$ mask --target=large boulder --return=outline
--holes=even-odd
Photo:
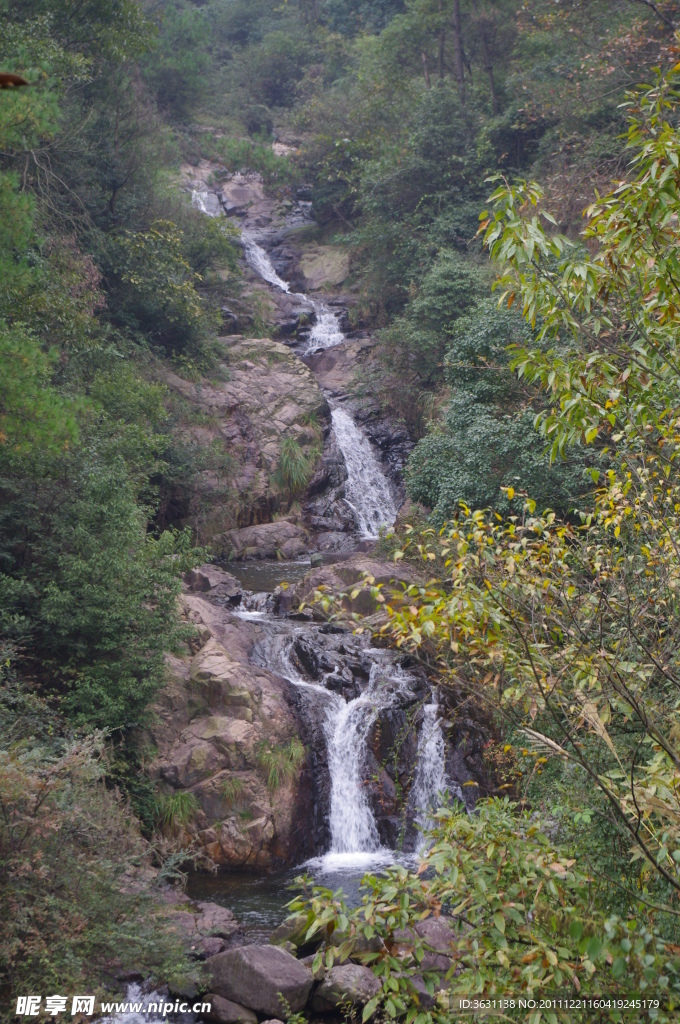
[[[257,1015],[251,1010],[241,1005],[224,998],[214,993],[204,996],[203,1001],[209,1003],[211,1007],[210,1013],[206,1015],[210,1021],[214,1021],[218,1024],[257,1024]]]
[[[308,914],[301,912],[290,915],[271,933],[270,942],[274,945],[279,945],[284,946],[287,942],[291,942],[296,946],[300,946],[304,944],[309,925]],[[322,940],[319,934],[316,945]]]
[[[233,575],[210,564],[205,564],[187,572],[184,577],[184,581],[190,593],[209,594],[211,598],[226,600],[230,604],[239,604],[243,592],[243,588],[238,580]]]
[[[169,906],[162,906],[161,913],[173,931],[181,937],[191,956],[198,959],[204,959],[222,952],[226,945],[226,941],[239,929],[239,924],[235,916],[229,909],[214,903],[189,901],[183,894],[176,894],[169,891],[163,894],[163,902]]]
[[[337,247],[316,245],[307,247],[299,263],[299,269],[304,278],[305,290],[313,291],[323,288],[337,287],[345,281],[349,273],[349,258],[346,251]]]
[[[312,1010],[319,1012],[328,1012],[341,1005],[349,1003],[355,1006],[363,1006],[381,990],[381,982],[369,968],[354,964],[346,964],[331,968],[316,990],[311,1005]]]
[[[278,1014],[286,1015],[304,1010],[313,986],[311,973],[289,953],[279,947],[270,945],[262,946],[252,945],[229,950],[205,962],[205,966],[210,976],[210,984],[213,991],[222,997],[244,1005],[260,1014],[271,1016]]]
[[[444,973],[448,971],[452,963],[453,942],[455,938],[454,925],[450,918],[441,916],[427,918],[416,925],[415,930],[423,941],[426,951],[421,966],[424,971],[436,971]]]
[[[309,540],[307,533],[302,527],[288,520],[281,520],[229,531],[213,539],[213,543],[225,554],[236,559],[252,558],[257,559],[273,558],[277,557],[294,558],[305,553]]]
[[[233,659],[221,643],[212,637],[196,654],[191,665],[190,680],[197,687],[206,687],[207,702],[212,706],[219,704],[243,710],[241,716],[247,721],[252,721],[252,713],[260,702],[261,692],[242,671],[239,662]]]

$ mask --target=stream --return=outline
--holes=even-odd
[[[303,729],[302,738],[311,756],[316,798],[312,828],[318,853],[303,865],[263,878],[232,874],[192,875],[187,892],[192,898],[216,900],[236,912],[248,942],[264,941],[284,916],[291,880],[305,870],[332,889],[342,887],[352,902],[358,900],[358,884],[364,872],[397,862],[414,864],[422,842],[418,829],[424,827],[440,793],[451,787],[446,774],[446,747],[437,700],[428,683],[408,668],[395,652],[372,647],[367,639],[314,623],[301,623],[274,613],[273,589],[283,580],[296,583],[309,568],[309,562],[229,564],[229,568],[252,593],[244,595],[236,615],[256,622],[260,632],[251,660],[288,681]],[[332,432],[347,467],[345,499],[354,516],[357,539],[378,539],[381,529],[392,525],[398,512],[394,496],[375,449],[347,409],[331,402]],[[291,294],[315,316],[302,356],[342,344],[341,315],[320,299],[294,292],[278,274],[264,246],[266,238],[243,229],[242,238],[247,264],[269,287]],[[384,734],[402,740],[391,777],[376,753]],[[219,200],[212,192],[192,191],[192,204],[209,216],[221,216]],[[397,790],[409,792],[401,816],[386,807],[377,781],[388,790],[387,804],[397,807]]]

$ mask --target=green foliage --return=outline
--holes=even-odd
[[[551,442],[553,458],[577,439],[591,445],[597,438],[610,445],[642,448],[659,432],[665,437],[669,412],[674,406],[677,383],[677,312],[676,301],[677,255],[673,225],[680,203],[677,149],[679,131],[669,119],[677,106],[678,73],[674,71],[654,85],[630,96],[631,122],[628,140],[633,178],[588,208],[585,236],[597,246],[592,256],[559,234],[548,234],[541,221],[554,225],[553,215],[537,208],[543,197],[538,185],[501,186],[492,196],[496,208],[486,226],[485,239],[494,259],[508,267],[497,283],[509,303],[520,293],[525,317],[533,325],[539,322],[538,340],[554,346],[547,351],[519,349],[514,362],[521,378],[536,382],[550,395],[553,405],[538,418],[542,433]],[[538,212],[528,218],[531,207]]]
[[[295,98],[297,82],[301,79],[310,56],[308,47],[303,39],[278,28],[266,34],[257,47],[244,54],[242,73],[248,89],[255,101],[270,106],[290,106]]]
[[[189,347],[206,334],[207,316],[195,287],[201,278],[192,268],[182,252],[182,233],[173,222],[159,221],[143,232],[127,232],[116,240],[115,270],[123,286],[118,295],[118,316],[127,314],[127,320],[169,351]]]
[[[294,737],[286,744],[275,744],[269,741],[262,741],[256,748],[257,759],[259,764],[267,774],[267,780],[270,791],[274,792],[284,784],[296,778],[300,767],[306,755],[305,747],[298,737]]]
[[[279,466],[276,476],[281,486],[287,489],[290,503],[302,494],[310,481],[318,456],[318,450],[314,449],[306,453],[295,438],[285,437],[282,444]]]
[[[242,795],[244,789],[242,780],[234,776],[232,776],[224,780],[220,787],[220,792],[227,806],[231,808],[238,803]]]
[[[201,556],[191,545],[190,533],[165,533],[157,539],[145,536],[145,512],[136,502],[120,458],[110,465],[100,461],[96,472],[84,462],[57,513],[51,517],[51,533],[42,536],[34,517],[24,519],[23,529],[7,549],[8,553],[20,543],[31,551],[30,573],[15,568],[11,578],[3,578],[1,602],[6,614],[19,616],[31,636],[31,653],[49,674],[44,683],[61,691],[64,710],[80,722],[116,730],[135,724],[164,679],[163,653],[177,644],[188,632],[177,624],[175,604],[182,572]],[[5,510],[6,526],[29,511],[31,498],[40,505],[50,495],[55,498],[62,488],[48,487],[46,492],[20,495]],[[96,449],[89,453],[96,460]]]
[[[172,830],[178,827],[186,827],[193,819],[198,811],[200,806],[196,797],[193,793],[185,791],[178,791],[169,795],[163,795],[158,799],[156,818],[161,827]]]
[[[417,444],[410,458],[407,473],[408,495],[433,510],[433,519],[441,524],[456,512],[461,502],[476,508],[493,507],[508,513],[511,506],[502,487],[530,493],[541,507],[550,506],[567,513],[587,486],[582,450],[570,451],[570,458],[552,466],[543,441],[532,425],[541,397],[537,389],[523,385],[511,370],[508,348],[526,341],[527,334],[520,314],[499,307],[493,299],[486,299],[450,327],[444,371],[453,396],[441,422],[434,422],[427,436]]]
[[[2,1020],[10,1020],[17,996],[29,991],[87,991],[104,998],[113,972],[139,970],[152,978],[174,978],[178,983],[189,980],[191,969],[179,940],[158,915],[147,871],[150,852],[138,832],[124,801],[104,786],[105,752],[101,735],[76,738],[68,734],[49,704],[5,677],[0,688],[0,801],[4,810],[0,820],[0,912],[4,924],[0,944],[0,985],[6,997]]]
[[[74,405],[51,386],[51,379],[57,357],[55,350],[45,353],[30,333],[18,327],[9,328],[0,321],[0,376],[3,380],[0,395],[0,443],[6,458],[13,460],[37,446],[50,455],[60,453],[73,446],[78,436]]]
[[[313,968],[351,960],[370,966],[381,982],[381,991],[363,1009],[364,1022],[379,1009],[387,1020],[400,1019],[421,1024],[448,1024],[461,998],[514,999],[515,1009],[508,1008],[509,1020],[551,1020],[550,1014],[517,1008],[519,993],[528,1001],[568,991],[583,998],[606,991],[611,999],[645,995],[662,1000],[658,1020],[671,1022],[680,997],[680,963],[663,930],[649,923],[644,912],[622,919],[597,908],[597,882],[580,869],[577,859],[549,838],[538,814],[517,813],[508,800],[481,800],[472,816],[463,809],[442,808],[428,837],[429,848],[418,874],[399,866],[363,879],[361,905],[349,910],[341,893],[315,886],[300,878],[304,894],[290,904],[291,910],[308,914],[307,939],[315,935],[324,939]],[[421,968],[429,945],[415,930],[418,924],[432,915],[445,915],[451,926],[451,970]],[[431,1010],[423,1007],[414,976],[420,975],[431,998]]]
[[[162,110],[178,120],[185,120],[201,103],[207,96],[210,85],[208,75],[211,64],[210,56],[208,51],[210,27],[204,10],[181,0],[164,4],[160,11],[160,25],[157,44],[145,62],[145,77],[153,89]]]

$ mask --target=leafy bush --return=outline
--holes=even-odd
[[[209,311],[203,303],[196,289],[201,277],[191,266],[182,250],[183,234],[171,221],[157,221],[147,231],[127,232],[117,238],[114,246],[113,269],[120,284],[116,292],[116,318],[118,322],[142,332],[168,352],[185,350],[197,345],[207,333],[212,323]]]
[[[428,836],[429,848],[417,873],[398,866],[363,878],[361,905],[350,910],[341,894],[298,879],[304,893],[290,904],[291,911],[308,914],[307,940],[316,935],[323,940],[312,969],[350,960],[369,966],[381,982],[381,991],[364,1006],[364,1022],[380,1009],[387,1020],[401,1019],[418,1024],[449,1024],[462,998],[530,1000],[570,991],[582,998],[606,994],[613,999],[630,997],[634,993],[657,999],[662,992],[658,1020],[671,1023],[680,1000],[680,959],[661,929],[649,924],[643,909],[623,920],[598,909],[594,881],[576,858],[548,837],[546,825],[537,814],[518,813],[508,799],[481,800],[472,816],[463,807],[441,809]],[[429,946],[415,928],[431,916],[447,921],[451,929],[450,970],[421,967]],[[514,1010],[510,1019],[539,1020],[535,1011]],[[431,1010],[424,1007],[422,983],[431,999]]]
[[[0,604],[6,616],[15,616],[31,639],[30,656],[46,688],[60,692],[63,708],[79,722],[110,729],[121,729],[136,723],[164,678],[164,652],[187,636],[187,629],[177,622],[176,601],[183,571],[195,562],[199,553],[191,545],[190,533],[165,533],[157,539],[146,535],[146,511],[136,503],[125,465],[120,457],[107,465],[104,452],[91,448],[86,461],[82,455],[61,468],[72,475],[69,481],[30,481],[23,493],[12,495],[13,481],[4,480],[5,498],[0,536],[6,557],[13,560],[18,542],[31,553],[29,578],[19,565],[0,580]],[[60,502],[49,517],[50,531],[46,536],[39,529],[42,502]],[[11,533],[23,516],[19,535]]]
[[[0,940],[0,983],[6,1008],[1,1019],[10,1021],[17,996],[29,992],[88,992],[100,997],[110,992],[112,975],[120,971],[139,971],[153,979],[189,980],[191,970],[181,943],[158,914],[147,872],[152,852],[141,838],[124,801],[103,785],[106,766],[102,737],[75,738],[63,733],[62,724],[49,705],[6,680],[0,688],[0,892],[0,914],[4,923]]]
[[[531,494],[541,508],[549,505],[562,512],[568,512],[587,488],[584,453],[579,446],[553,465],[533,421],[543,402],[539,390],[521,383],[511,369],[512,347],[525,343],[531,337],[518,313],[500,308],[494,299],[487,299],[451,325],[445,361],[445,376],[453,397],[441,420],[431,424],[429,434],[415,446],[407,467],[408,495],[434,511],[433,519],[440,524],[456,513],[461,501],[474,508],[492,507],[507,513],[511,507],[502,488],[510,487]]]

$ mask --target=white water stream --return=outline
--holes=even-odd
[[[392,663],[383,650],[366,650],[372,661],[369,680],[359,695],[350,701],[321,684],[303,679],[290,658],[292,639],[289,628],[268,613],[268,594],[253,595],[236,614],[244,618],[256,619],[270,635],[265,658],[266,666],[296,686],[312,700],[324,702],[323,730],[326,742],[330,783],[329,829],[331,842],[328,854],[311,862],[319,870],[357,869],[395,861],[395,852],[382,847],[364,776],[370,730],[380,712],[389,708],[408,692],[412,683],[407,672]],[[393,524],[397,511],[391,490],[374,451],[363,432],[345,409],[337,408],[331,411],[336,441],[345,459],[347,469],[346,500],[352,509],[362,538],[377,538],[381,527]],[[436,703],[427,704],[419,739],[418,762],[410,801],[416,822],[424,826],[439,793],[446,788],[445,746]],[[306,352],[333,347],[344,341],[337,313],[320,301],[295,293],[298,300],[316,313]],[[267,253],[252,236],[242,232],[246,258],[253,270],[268,284],[290,295],[290,285],[278,275]],[[192,203],[211,217],[220,213],[207,192],[193,192]]]
[[[397,510],[388,481],[370,443],[360,428],[346,410],[338,408],[332,410],[332,420],[336,440],[345,460],[348,473],[346,499],[354,514],[361,539],[378,539],[380,527],[389,527],[395,522]],[[334,347],[345,340],[340,324],[340,315],[324,303],[301,293],[291,293],[289,284],[278,275],[267,252],[251,235],[243,230],[242,235],[246,259],[251,267],[265,282],[287,294],[292,294],[317,315],[310,333],[305,354]],[[219,207],[211,201],[211,193],[193,190],[192,202],[195,207],[210,216],[219,216]]]
[[[345,459],[348,475],[346,487],[346,499],[353,511],[362,537],[368,539],[376,539],[379,535],[380,528],[393,525],[397,511],[388,482],[369,442],[356,423],[343,408],[332,409],[332,421],[336,439]]]
[[[325,686],[326,678],[316,683],[302,678],[291,657],[295,635],[300,628],[260,611],[258,619],[269,636],[262,649],[262,663],[297,687],[312,704],[321,702],[330,784],[329,828],[330,848],[326,854],[308,862],[315,870],[332,873],[341,870],[361,870],[395,862],[395,852],[382,846],[365,779],[369,734],[379,714],[402,702],[411,692],[413,680],[407,671],[394,664],[388,652],[378,648],[365,648],[364,653],[372,661],[369,679],[362,692],[351,701]],[[438,795],[448,788],[445,764],[446,750],[437,704],[433,702],[424,706],[424,717],[420,728],[415,776],[409,802],[412,819],[422,828],[428,825],[432,811],[439,804]],[[236,611],[237,616],[252,618],[252,611]]]

